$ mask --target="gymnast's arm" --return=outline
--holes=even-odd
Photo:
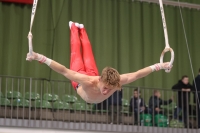
[[[149,67],[145,67],[147,68],[144,68],[135,72],[129,73],[124,74],[120,75],[120,81],[121,85],[128,84],[136,80],[144,77],[148,75],[152,72],[152,69]]]
[[[70,80],[74,81],[78,83],[83,84],[88,81],[89,81],[89,76],[85,75],[69,69],[64,66],[53,60],[52,60],[49,66],[50,68],[56,72],[61,74]]]
[[[31,56],[28,52],[26,60],[30,61],[32,60],[36,60],[42,63],[43,63],[47,64],[50,68],[56,72],[61,74],[70,80],[77,82],[81,84],[83,84],[87,82],[88,80],[89,82],[89,76],[79,73],[69,69],[55,61],[48,58],[43,55],[33,52]]]
[[[165,62],[167,63],[161,63],[155,64],[151,66],[141,69],[135,72],[129,73],[124,74],[120,75],[120,83],[121,85],[128,84],[138,79],[145,77],[154,71],[157,71],[161,69],[171,69],[171,67],[169,67],[169,62]]]

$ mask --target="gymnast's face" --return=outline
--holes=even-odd
[[[101,94],[103,95],[107,95],[112,89],[112,87],[103,83],[104,82],[100,82],[100,86],[99,86]]]
[[[108,86],[102,86],[104,87],[100,88],[101,94],[106,95],[111,91],[111,88]]]

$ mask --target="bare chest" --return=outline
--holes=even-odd
[[[87,102],[88,103],[99,103],[103,101],[108,98],[111,94],[103,95],[102,95],[99,89],[91,87],[92,88],[83,88],[82,86],[78,88],[77,92],[83,100]]]

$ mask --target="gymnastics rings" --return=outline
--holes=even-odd
[[[31,32],[34,19],[34,18],[36,11],[38,0],[34,0],[33,3],[31,16],[30,29],[29,33],[28,34],[29,47],[29,51],[30,55],[32,55],[33,49],[32,44],[32,40],[33,36]]]
[[[171,59],[169,64],[170,68],[171,68],[172,64],[173,66],[174,58],[174,52],[172,48],[170,48],[169,41],[168,40],[167,25],[166,24],[164,10],[162,0],[159,0],[161,15],[162,17],[163,27],[165,39],[165,48],[162,52],[160,58],[160,63],[163,63],[163,59],[166,52],[170,51],[171,53]],[[165,72],[169,73],[171,69],[168,69],[166,69]]]

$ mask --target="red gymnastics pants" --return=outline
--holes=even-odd
[[[70,69],[77,72],[91,76],[99,76],[98,71],[94,58],[91,45],[86,32],[85,28],[80,28],[76,27],[74,23],[71,26],[71,33],[70,37],[71,49]],[[78,84],[77,82],[71,81],[73,87],[74,87],[75,90]],[[82,53],[81,50],[81,45],[82,47]]]

